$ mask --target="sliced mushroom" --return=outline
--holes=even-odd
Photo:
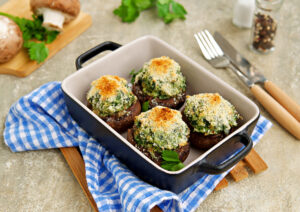
[[[21,49],[23,44],[23,40],[22,33],[19,27],[15,22],[8,18],[0,15],[0,63],[4,63],[8,61],[14,57],[20,50]]]
[[[80,11],[80,4],[79,0],[31,0],[30,3],[31,9],[35,14],[39,15],[43,15],[43,20],[44,18],[43,25],[44,27],[50,30],[54,30],[61,31],[63,28],[63,24],[68,23],[77,17]]]

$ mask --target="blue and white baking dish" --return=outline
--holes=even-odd
[[[76,65],[78,70],[66,78],[62,83],[62,88],[69,112],[82,128],[99,141],[99,143],[112,153],[140,178],[145,181],[157,187],[179,193],[203,176],[207,174],[219,174],[229,169],[242,159],[251,149],[253,144],[250,138],[251,133],[258,119],[260,113],[258,108],[254,102],[197,63],[157,37],[151,36],[143,36],[123,46],[113,42],[105,42],[91,49],[78,57],[76,61]],[[117,75],[126,79],[130,82],[130,76],[129,74],[132,69],[139,70],[143,64],[153,58],[161,56],[167,56],[178,62],[187,81],[187,94],[191,95],[197,93],[217,92],[232,103],[243,118],[242,122],[236,130],[210,149],[206,151],[201,151],[192,147],[189,155],[184,163],[186,167],[177,171],[169,171],[162,168],[147,157],[126,140],[126,133],[120,134],[113,129],[87,107],[86,95],[90,87],[91,82],[103,75]],[[113,51],[83,67],[82,64],[98,54],[107,50]]]

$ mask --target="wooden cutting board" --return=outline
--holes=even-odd
[[[63,155],[80,185],[89,201],[94,211],[98,212],[98,209],[96,203],[93,198],[88,189],[88,186],[86,181],[85,170],[85,165],[82,157],[79,151],[76,147],[70,147],[66,148],[60,148]],[[248,177],[248,171],[244,168],[248,165],[255,174],[265,171],[268,167],[264,161],[253,148],[248,155],[241,161],[237,164],[235,168],[231,170],[229,174],[234,180],[234,181],[238,182]],[[228,182],[225,177],[220,182],[215,189],[217,191],[222,189],[228,186]],[[158,206],[154,206],[149,212],[163,212]]]
[[[92,22],[91,16],[82,12],[81,12],[77,18],[68,24],[64,26],[64,30],[58,36],[55,41],[50,44],[46,44],[49,49],[49,56],[45,61],[49,59],[65,46],[72,41],[91,26]],[[9,74],[14,75],[20,77],[25,77],[31,73],[44,63],[39,64],[35,61],[30,60],[26,50],[23,48],[14,58],[6,63],[0,65],[0,74]],[[3,12],[8,13],[12,15],[21,17],[31,19],[32,14],[29,4],[30,0],[9,0],[8,2],[0,7],[0,11]]]

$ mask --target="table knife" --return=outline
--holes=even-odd
[[[293,116],[300,122],[300,105],[298,104],[281,89],[271,81],[266,79],[257,69],[255,66],[254,66],[234,48],[219,32],[215,32],[214,37],[216,41],[224,52],[229,58],[232,64],[239,68],[247,77],[251,81],[256,84],[257,83],[261,83],[269,94],[289,112]]]
[[[300,140],[300,122],[284,107],[287,107],[291,110],[292,109],[294,114],[299,115],[300,112],[299,105],[295,102],[289,97],[278,87],[273,83],[267,80],[261,73],[257,72],[256,68],[246,59],[234,49],[231,45],[220,33],[216,32],[214,35],[215,40],[224,52],[225,56],[229,58],[233,68],[232,70],[243,80],[250,89],[252,93],[256,98],[262,105],[278,122],[283,127],[299,140]],[[258,83],[263,84],[265,88],[268,92],[259,86]],[[289,104],[293,104],[294,108],[289,107]],[[283,106],[279,103],[283,101]],[[273,94],[277,99],[273,98]],[[280,101],[277,101],[278,97],[279,97]]]

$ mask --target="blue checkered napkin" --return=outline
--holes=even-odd
[[[61,88],[60,82],[51,82],[40,87],[29,94],[23,97],[10,108],[5,125],[4,136],[5,142],[13,152],[63,147],[79,146],[85,162],[87,183],[90,191],[95,200],[100,211],[146,211],[157,205],[165,211],[194,211],[207,196],[227,173],[220,175],[207,175],[200,179],[184,191],[178,195],[168,191],[161,190],[142,181],[138,178],[112,155],[107,152],[100,144],[79,127],[69,114],[65,104]],[[266,131],[271,127],[271,123],[262,116],[259,120],[252,136],[255,145]]]

